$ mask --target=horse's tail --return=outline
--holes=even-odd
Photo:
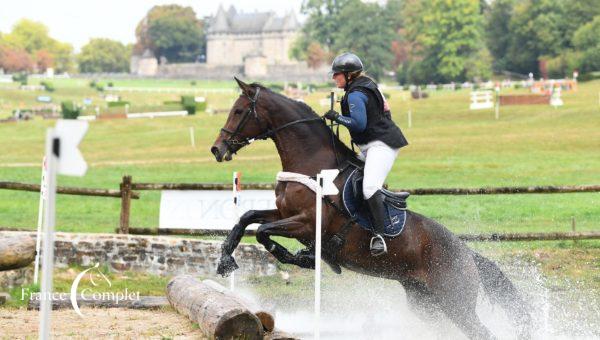
[[[519,332],[520,338],[530,338],[531,324],[532,320],[529,311],[529,306],[523,299],[514,285],[495,263],[481,255],[473,251],[473,255],[485,293],[490,299],[494,303],[498,304],[504,308],[508,315],[518,328]]]

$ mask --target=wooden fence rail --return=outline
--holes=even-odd
[[[124,176],[118,190],[68,187],[57,187],[57,193],[73,195],[121,198],[121,208],[118,232],[126,234],[130,233],[137,234],[194,235],[209,235],[222,234],[224,231],[183,229],[130,228],[131,199],[139,199],[140,195],[133,190],[153,190],[232,190],[232,184],[218,183],[134,183],[131,176]],[[459,188],[437,188],[389,189],[396,192],[405,191],[415,195],[486,195],[509,194],[544,194],[600,192],[600,185],[580,185],[576,186],[531,186],[509,187]],[[489,234],[477,235],[461,235],[462,239],[470,241],[509,241],[573,239],[600,238],[600,232],[573,232],[567,233]],[[17,190],[35,192],[40,192],[40,185],[12,182],[0,182],[0,189]],[[275,190],[275,183],[246,183],[241,186],[246,190]]]
[[[57,187],[57,193],[62,194],[84,196],[109,197],[121,198],[121,190],[103,189],[88,188],[68,187]],[[40,192],[40,184],[30,184],[26,183],[10,182],[0,181],[0,189],[4,189],[20,191],[36,192]],[[131,198],[134,199],[138,199],[140,198],[138,193],[132,193]]]
[[[414,195],[485,195],[508,194],[538,194],[567,193],[600,192],[600,185],[580,185],[578,186],[531,186],[509,187],[458,188],[427,188],[399,189],[391,188],[390,190],[396,192],[404,191]],[[132,190],[232,190],[232,184],[218,183],[132,183]],[[275,190],[275,183],[243,183],[242,188],[248,190]]]

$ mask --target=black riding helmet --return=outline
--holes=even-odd
[[[334,58],[332,65],[332,73],[338,73],[342,72],[345,73],[361,71],[363,70],[363,65],[359,57],[352,53],[344,53]]]
[[[344,77],[346,81],[346,85],[344,90],[347,90],[349,83],[349,73],[358,72],[363,71],[363,66],[362,62],[359,57],[352,53],[344,53],[339,55],[333,60],[331,72],[332,74],[339,73],[343,73]]]

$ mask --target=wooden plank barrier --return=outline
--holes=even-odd
[[[512,105],[549,105],[550,101],[550,95],[538,95],[532,94],[534,95],[499,95],[499,103],[501,106]]]

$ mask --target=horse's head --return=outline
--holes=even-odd
[[[257,102],[262,88],[249,85],[240,80],[235,78],[242,92],[231,108],[228,118],[224,126],[221,130],[211,149],[212,152],[218,162],[231,160],[233,155],[244,146],[249,144],[256,138],[264,138],[260,136],[268,131],[268,125],[264,113],[266,109],[264,106]]]

